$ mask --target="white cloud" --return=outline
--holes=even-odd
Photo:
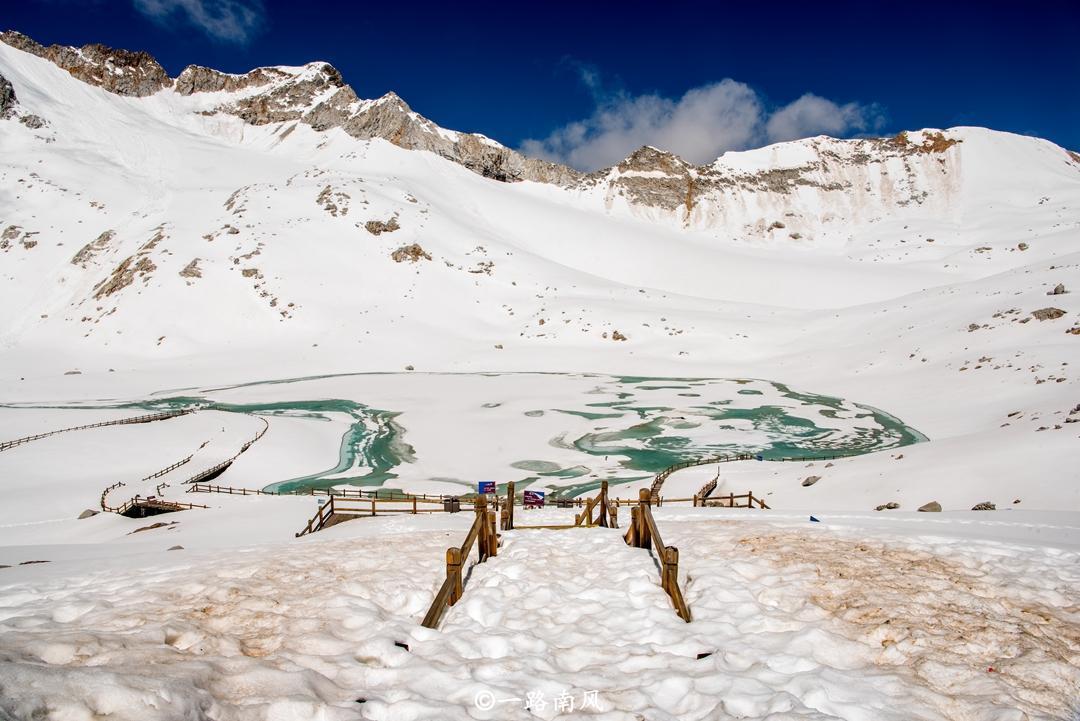
[[[729,79],[689,90],[678,100],[651,94],[633,96],[623,93],[605,95],[595,92],[599,84],[592,69],[582,78],[596,99],[597,106],[590,117],[569,124],[552,132],[547,138],[525,140],[521,146],[522,152],[568,164],[579,169],[590,170],[615,164],[642,145],[652,145],[674,153],[694,163],[710,162],[727,150],[739,150],[818,134],[843,135],[874,127],[880,122],[877,108],[853,103],[841,105],[809,93],[781,108],[770,110],[761,96],[746,84]]]
[[[770,142],[786,141],[819,134],[840,135],[849,133],[853,130],[865,130],[870,125],[876,122],[876,110],[854,103],[849,103],[841,106],[827,99],[808,93],[786,106],[773,112],[766,123],[765,132]]]
[[[134,8],[159,24],[167,24],[177,16],[200,29],[209,36],[218,40],[241,43],[248,42],[262,26],[265,16],[262,0],[134,0]]]

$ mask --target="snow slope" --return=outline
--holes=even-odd
[[[168,87],[148,97],[122,97],[81,82],[47,61],[0,43],[0,72],[13,83],[21,110],[46,119],[44,129],[6,120],[0,139],[0,224],[6,231],[0,304],[18,310],[0,321],[0,382],[8,402],[133,397],[168,388],[364,370],[478,371],[551,370],[771,379],[881,407],[948,448],[927,459],[926,475],[947,466],[961,487],[982,482],[983,471],[994,469],[997,502],[1010,485],[1053,484],[1044,504],[1077,508],[1077,432],[1063,421],[1080,399],[1069,363],[1077,363],[1077,294],[1046,295],[1057,283],[1080,288],[1080,160],[1048,142],[974,128],[909,133],[905,146],[818,138],[726,155],[709,168],[714,187],[692,211],[636,204],[611,177],[639,171],[613,168],[609,178],[576,186],[492,181],[435,155],[293,123],[249,125],[236,116],[211,112],[229,92],[181,95]],[[394,262],[391,252],[414,242],[432,258]],[[364,224],[393,218],[401,228],[375,235]],[[1043,307],[1061,308],[1065,316],[1040,322],[1029,314]],[[827,501],[856,506],[847,490]],[[940,136],[943,151],[917,150]],[[786,190],[773,181],[798,171]],[[313,72],[314,64],[289,71],[291,77]]]

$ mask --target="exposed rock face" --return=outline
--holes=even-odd
[[[253,125],[299,121],[320,132],[339,127],[357,139],[382,138],[405,149],[430,151],[490,178],[506,182],[526,180],[567,185],[577,181],[583,174],[566,166],[524,156],[482,136],[444,130],[411,110],[394,92],[372,102],[359,99],[337,69],[326,63],[310,63],[297,74],[281,68],[258,68],[238,76],[195,65],[189,66],[173,81],[153,57],[144,52],[115,50],[96,44],[79,49],[56,45],[45,47],[21,33],[10,31],[0,34],[0,41],[48,60],[71,73],[75,78],[120,95],[147,96],[169,87],[183,95],[211,92],[243,93],[243,97],[222,103],[215,111],[234,115]],[[261,92],[244,92],[254,88]]]
[[[674,210],[682,205],[693,208],[697,171],[693,166],[675,155],[650,146],[643,146],[614,168],[591,174],[585,181],[586,185],[601,182],[606,179],[611,190],[626,196],[629,201],[635,204]]]
[[[119,95],[140,97],[150,95],[172,85],[172,81],[159,63],[147,53],[113,49],[99,44],[86,45],[80,49],[57,45],[45,47],[23,34],[14,31],[0,32],[0,41],[18,49],[49,60],[78,79]]]
[[[106,230],[99,235],[95,240],[87,244],[74,255],[70,263],[85,268],[89,262],[93,260],[97,254],[109,246],[110,243],[115,236],[115,231],[111,230]]]
[[[892,510],[898,509],[901,505],[897,502],[890,502],[880,505],[875,508],[875,511]]]
[[[365,229],[370,233],[374,235],[379,235],[386,232],[392,232],[398,230],[400,226],[395,215],[387,221],[374,220],[368,221],[364,224]]]
[[[17,101],[14,89],[10,82],[2,75],[0,75],[0,119],[10,118],[14,115],[14,111]]]
[[[201,278],[202,276],[201,270],[199,267],[199,258],[195,258],[178,273],[181,277],[188,278]]]
[[[988,511],[996,510],[996,505],[989,501],[976,504],[971,510],[976,511]]]
[[[288,74],[275,68],[259,68],[241,75],[229,74],[201,66],[191,65],[184,69],[176,79],[174,85],[174,90],[181,95],[190,95],[203,92],[233,92],[251,87],[257,87],[288,77]]]
[[[1054,307],[1047,307],[1032,312],[1032,316],[1036,319],[1041,321],[1057,319],[1065,315],[1065,311]]]
[[[934,160],[938,169],[946,170],[951,157],[947,152],[961,141],[936,131],[927,131],[914,141],[904,132],[893,138],[877,138],[839,141],[825,138],[808,140],[808,159],[789,167],[772,167],[759,170],[746,170],[737,164],[729,165],[722,157],[710,164],[695,166],[672,154],[649,146],[642,147],[616,166],[583,176],[576,186],[581,189],[603,188],[609,200],[621,195],[632,205],[681,212],[686,220],[701,206],[711,206],[713,212],[723,215],[726,207],[744,205],[746,193],[758,193],[781,197],[794,195],[800,190],[811,189],[823,194],[839,191],[869,192],[861,176],[851,171],[866,170],[860,175],[870,178],[901,172],[894,201],[897,205],[922,204],[929,193],[912,182],[917,172],[911,159],[922,157]],[[762,219],[758,230],[766,234],[788,228],[788,223],[774,219]],[[805,236],[800,228],[791,228],[790,237],[797,240]]]
[[[157,267],[147,256],[130,256],[125,259],[115,268],[110,276],[95,286],[94,298],[100,300],[113,294],[132,284],[137,276],[147,279]]]
[[[431,261],[432,257],[419,245],[415,243],[398,248],[390,255],[394,261],[399,263],[407,261],[415,263],[422,259]]]
[[[563,165],[525,156],[481,135],[449,131],[413,111],[402,99],[392,92],[376,100],[361,100],[333,66],[318,61],[299,68],[267,67],[236,75],[194,65],[187,67],[174,82],[147,53],[113,50],[97,44],[78,49],[59,46],[44,47],[18,32],[6,32],[0,39],[12,46],[50,60],[79,79],[121,95],[146,96],[170,87],[180,94],[222,93],[221,103],[202,113],[235,115],[250,124],[303,123],[320,133],[337,127],[356,139],[380,138],[405,149],[432,152],[488,178],[504,182],[533,181],[583,190],[601,189],[609,202],[622,196],[631,206],[678,215],[688,225],[697,218],[706,225],[730,223],[730,215],[747,206],[746,193],[762,193],[785,206],[809,188],[821,197],[808,200],[802,213],[818,216],[822,200],[836,192],[852,210],[872,215],[877,211],[871,198],[897,205],[922,204],[945,187],[959,139],[934,130],[892,137],[839,141],[821,138],[808,140],[808,153],[784,166],[753,169],[721,159],[698,167],[672,154],[645,146],[616,166],[587,175]],[[783,234],[793,239],[814,240],[808,231],[814,222],[800,223],[800,212],[792,211],[781,221],[774,217],[755,220],[737,219],[751,235]],[[918,169],[933,160],[933,173]],[[938,185],[919,181],[933,175]]]

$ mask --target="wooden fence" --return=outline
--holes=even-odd
[[[444,507],[430,508],[419,507],[424,502],[416,497],[408,499],[383,499],[372,497],[361,499],[345,499],[332,495],[327,502],[320,505],[316,514],[308,522],[305,528],[294,535],[299,537],[316,532],[324,528],[358,516],[373,516],[400,513],[415,514],[444,512]],[[391,503],[394,507],[386,507]]]
[[[678,583],[678,563],[679,553],[676,547],[664,545],[651,510],[650,489],[640,489],[639,504],[631,508],[631,524],[624,538],[629,545],[648,550],[653,546],[661,566],[661,586],[670,597],[677,614],[688,623],[692,620],[690,612]]]
[[[160,510],[177,510],[195,508],[208,508],[204,505],[184,502],[165,501],[154,496],[144,497],[138,494],[133,498],[116,507],[107,506],[107,496],[113,489],[128,485],[121,481],[108,486],[102,493],[100,502],[102,510],[117,513],[122,515],[133,507],[139,505],[145,506],[151,502]],[[239,451],[231,457],[209,468],[202,470],[183,481],[181,485],[196,484],[200,481],[218,475],[231,465],[239,456],[247,450],[267,432],[269,425],[265,418],[260,418],[264,425],[253,437],[242,444]],[[141,479],[140,482],[148,481],[162,476],[190,462],[194,455],[190,455],[185,458]],[[161,483],[154,489],[158,496],[169,483]]]
[[[723,455],[691,460],[674,464],[664,469],[657,474],[654,479],[651,487],[650,492],[653,497],[658,497],[664,482],[674,472],[690,467],[754,459],[753,454],[745,454]]]
[[[464,578],[462,567],[468,559],[473,543],[479,541],[478,548],[479,563],[497,555],[498,545],[498,538],[495,526],[495,511],[488,511],[485,499],[482,495],[477,500],[475,506],[475,518],[461,546],[448,548],[446,554],[446,577],[423,620],[422,626],[435,629],[449,605],[453,605],[462,597]]]
[[[109,426],[151,422],[159,420],[164,420],[193,413],[194,409],[183,409],[185,410],[169,411],[108,421],[56,430],[3,442],[0,442],[0,452],[30,442],[58,434],[68,432]]]
[[[155,510],[159,512],[167,512],[185,510],[196,508],[208,509],[208,506],[198,504],[181,502],[169,501],[153,497],[143,497],[137,494],[134,498],[130,499],[117,508],[111,510],[120,515],[125,515],[131,510],[138,507]]]
[[[600,491],[596,497],[585,499],[558,499],[561,500],[575,500],[578,507],[584,506],[584,510],[575,516],[574,524],[540,525],[516,525],[514,509],[517,504],[514,492],[515,482],[508,482],[500,516],[502,530],[525,529],[565,529],[579,527],[591,527],[596,526],[618,528],[617,505],[608,498],[608,480],[602,482]],[[499,497],[495,496],[496,510],[499,505]],[[567,507],[572,504],[561,504],[557,507]]]
[[[102,511],[110,512],[123,513],[119,509],[126,506],[130,507],[127,502],[117,507],[109,507],[107,504],[107,496],[112,490],[128,485],[122,481],[118,481],[102,491],[100,502]],[[182,466],[191,461],[192,457],[191,455],[141,479],[139,481],[147,481],[164,475]],[[160,489],[161,485],[157,487]]]
[[[691,499],[675,499],[664,501],[667,502],[692,500],[695,507],[702,506],[740,508],[758,508],[768,510],[770,508],[761,497],[755,497],[751,491],[745,494],[738,494],[730,493],[726,495],[716,496],[708,499],[696,496]]]

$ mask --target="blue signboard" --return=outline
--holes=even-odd
[[[493,494],[496,492],[495,483],[494,481],[479,481],[478,484],[478,494]]]

